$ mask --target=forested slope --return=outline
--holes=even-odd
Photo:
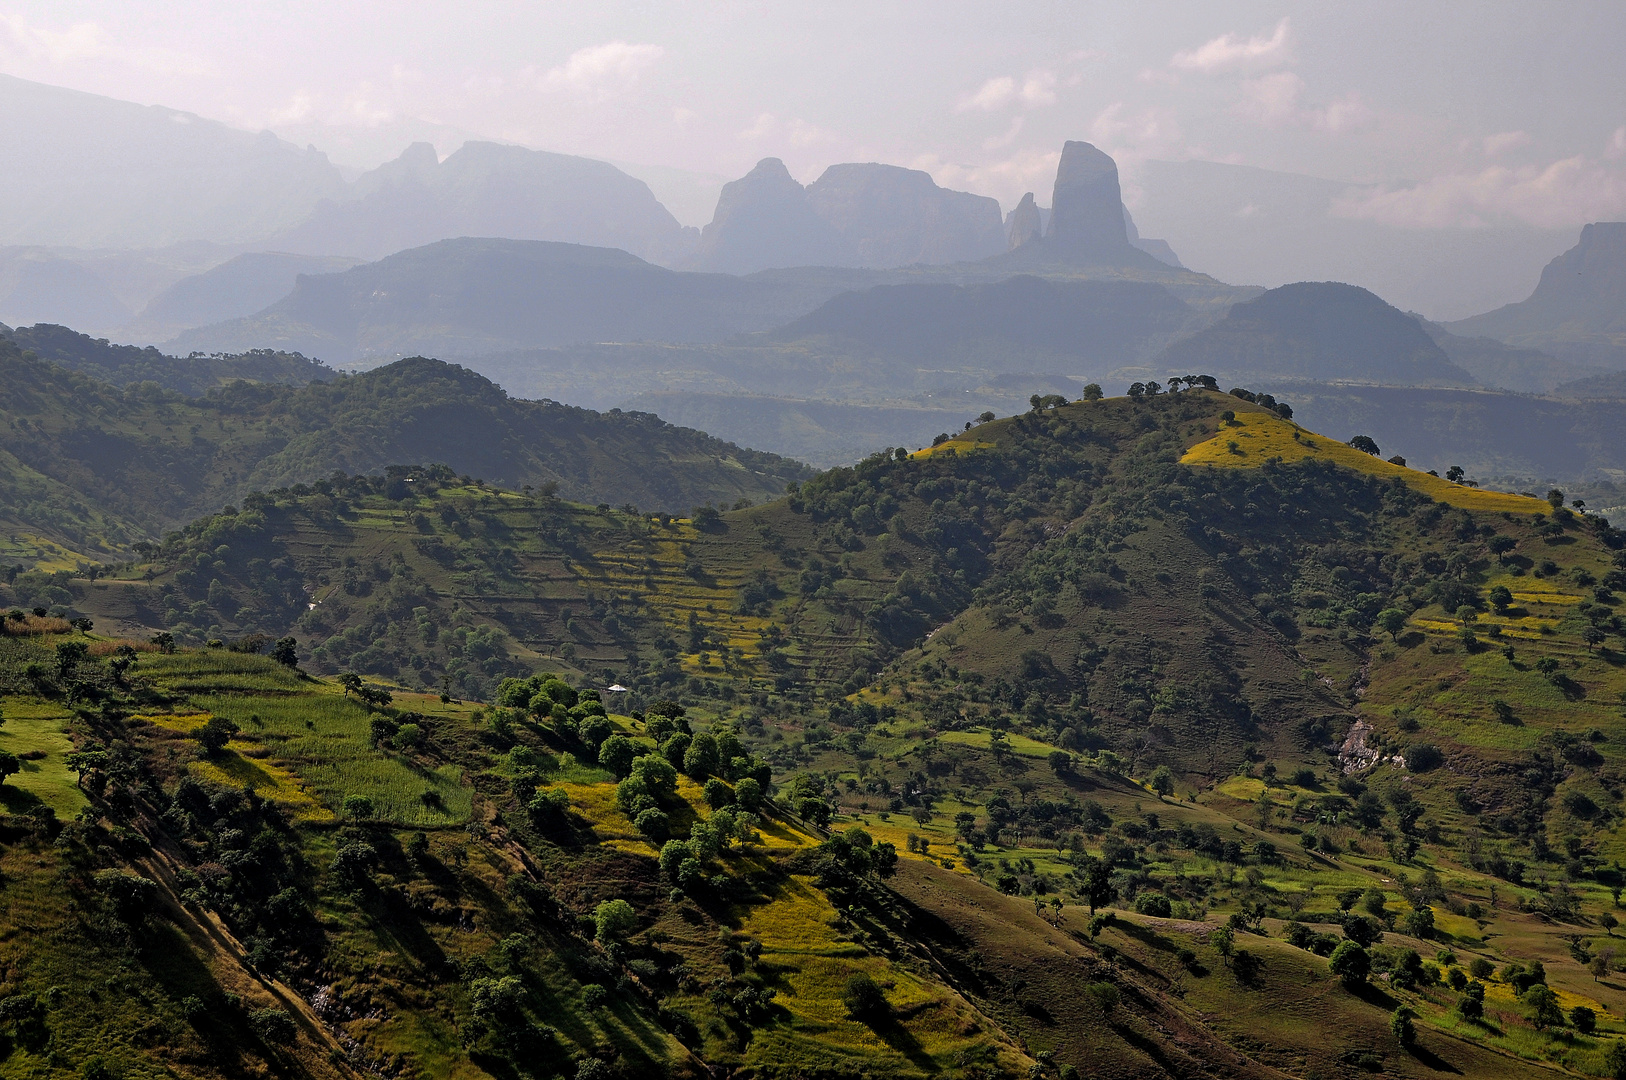
[[[1611,1075],[1626,1001],[1611,945],[1618,907],[1623,749],[1622,534],[1562,504],[1451,484],[1294,425],[1267,396],[1192,391],[1037,407],[914,454],[894,452],[820,475],[767,504],[673,519],[474,485],[433,466],[275,489],[175,533],[144,564],[100,580],[21,574],[11,596],[47,613],[7,620],[3,746],[42,750],[8,785],[7,911],[80,950],[10,944],[19,1069],[41,1061],[50,1037],[77,1068],[92,1050],[83,1003],[100,986],[115,1065],[211,1075],[255,1068],[304,1076],[353,1068],[430,1075],[684,1075],[717,1068],[764,1076],[1122,1076]],[[193,937],[185,982],[145,942],[218,918],[218,949]],[[88,801],[96,812],[56,832],[29,795],[68,818]],[[126,654],[103,635],[122,622],[142,628]],[[145,990],[105,981],[120,967],[150,974]],[[52,609],[94,620],[89,635],[50,619]],[[69,881],[72,910],[43,883]]]

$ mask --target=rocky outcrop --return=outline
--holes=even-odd
[[[1132,250],[1127,232],[1116,164],[1112,158],[1091,144],[1069,140],[1064,146],[1055,181],[1050,223],[1045,239],[1055,253],[1073,256],[1083,261],[1108,263],[1130,258]]]
[[[857,266],[880,269],[917,264],[940,264],[981,259],[1005,249],[1001,213],[996,199],[940,188],[926,172],[877,163],[850,163],[831,166],[806,191],[813,211],[847,241]]]
[[[703,229],[696,261],[701,269],[743,274],[770,268],[827,265],[852,265],[855,259],[852,247],[838,231],[815,212],[806,188],[796,181],[779,158],[764,158],[746,176],[723,186],[712,222]]]
[[[1007,237],[1007,249],[1013,251],[1042,238],[1043,232],[1043,223],[1040,212],[1032,192],[1027,192],[1008,218]]]
[[[1517,346],[1536,349],[1572,362],[1616,368],[1626,366],[1626,222],[1603,222],[1584,225],[1577,245],[1548,263],[1536,288],[1528,299],[1445,326],[1454,333],[1470,337],[1490,337]]]

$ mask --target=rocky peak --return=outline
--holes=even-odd
[[[1032,192],[1024,193],[1020,202],[1010,215],[1007,233],[1008,250],[1015,250],[1029,243],[1040,239],[1042,235],[1042,222],[1040,212]]]
[[[1092,144],[1069,140],[1064,146],[1055,183],[1050,224],[1046,240],[1055,248],[1068,254],[1084,256],[1094,261],[1116,261],[1132,251],[1127,235],[1117,169],[1114,160]]]
[[[712,222],[702,232],[697,263],[705,269],[744,274],[767,268],[809,265],[845,265],[853,261],[850,249],[838,231],[816,213],[806,189],[792,177],[781,159],[765,157],[747,175],[723,186]]]

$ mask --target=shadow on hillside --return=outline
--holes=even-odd
[[[1443,1059],[1419,1043],[1409,1048],[1410,1055],[1421,1064],[1433,1071],[1451,1073],[1460,1075],[1463,1071]]]

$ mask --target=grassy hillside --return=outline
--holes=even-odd
[[[237,381],[193,399],[143,381],[119,388],[26,356],[8,340],[0,343],[0,520],[20,536],[40,534],[97,562],[253,491],[315,480],[338,470],[357,472],[429,458],[497,483],[549,487],[577,499],[685,509],[698,503],[770,497],[811,471],[787,459],[747,450],[642,414],[601,414],[551,403],[514,400],[490,382],[461,368],[418,357],[361,375],[297,387],[277,387]]]
[[[919,453],[893,452],[823,474],[771,503],[677,520],[473,485],[437,468],[279,489],[173,535],[149,563],[96,580],[18,576],[11,596],[50,588],[62,613],[141,628],[122,674],[117,644],[40,616],[6,620],[2,747],[39,750],[1,791],[16,817],[5,857],[7,894],[33,879],[77,883],[34,899],[30,924],[64,928],[36,939],[9,937],[11,982],[72,1069],[89,1053],[92,1014],[125,1068],[312,1074],[356,1065],[428,1075],[575,1075],[591,1055],[625,1077],[739,1068],[754,1076],[1107,1076],[1612,1075],[1626,1004],[1617,958],[1623,720],[1621,532],[1550,502],[1471,488],[1386,462],[1288,422],[1266,400],[1194,391],[1055,406],[983,424]],[[114,932],[134,916],[115,867],[142,872],[163,899],[135,914],[190,941],[189,981],[138,978],[82,1008],[89,987],[158,961]],[[297,1023],[288,1044],[249,1034],[275,993]],[[110,754],[81,788],[63,769],[68,745]],[[36,804],[83,815],[50,845]],[[279,636],[314,680],[253,652]],[[605,941],[585,919],[609,898],[629,902],[631,925],[605,909]],[[213,717],[238,728],[213,755],[198,741]],[[14,1068],[33,1067],[49,1042],[20,1034]],[[183,644],[173,655],[145,644],[161,628]],[[188,994],[213,1004],[198,1024],[181,1008]],[[61,662],[57,645],[80,641],[93,655]],[[295,920],[265,907],[291,887]],[[757,817],[728,831],[730,802]],[[64,973],[69,946],[91,959]]]

